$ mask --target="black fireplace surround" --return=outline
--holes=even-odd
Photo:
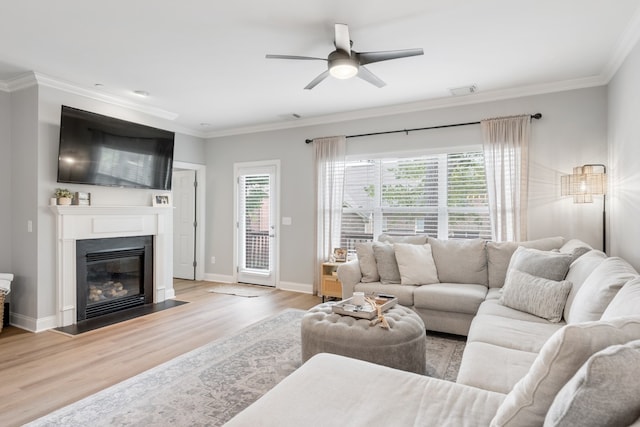
[[[136,236],[111,238],[79,240],[76,243],[77,320],[81,321],[102,316],[131,308],[153,303],[153,236]]]

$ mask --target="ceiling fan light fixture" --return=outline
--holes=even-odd
[[[331,75],[336,78],[341,79],[348,79],[353,77],[357,75],[358,71],[358,67],[351,62],[347,61],[344,63],[336,63],[332,64],[329,70]]]

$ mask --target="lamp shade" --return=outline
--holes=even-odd
[[[593,203],[592,195],[602,195],[606,194],[607,178],[606,169],[601,173],[594,173],[593,167],[598,165],[586,165],[575,167],[572,174],[561,177],[561,195],[566,196],[571,195],[574,199],[574,203]]]

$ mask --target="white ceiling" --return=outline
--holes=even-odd
[[[0,90],[26,72],[136,105],[171,116],[176,127],[193,134],[209,136],[330,121],[454,102],[465,102],[606,84],[640,34],[640,0],[261,0],[188,0],[184,1],[132,0],[89,1],[83,0],[24,0],[0,2]],[[373,64],[366,66],[388,84],[380,90],[360,79],[342,81],[329,78],[310,91],[302,88],[325,69],[326,62],[264,59],[267,53],[326,57],[333,49],[333,23],[348,23],[354,49],[361,52],[423,47],[426,55]],[[453,99],[448,89],[476,84],[478,93]],[[149,92],[148,98],[135,97],[134,89]],[[295,122],[294,113],[303,117]]]

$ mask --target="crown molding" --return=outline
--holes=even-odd
[[[602,86],[607,83],[602,76],[592,76],[584,78],[506,89],[483,92],[478,92],[469,95],[453,97],[446,97],[376,108],[356,110],[340,113],[300,119],[294,122],[274,123],[252,126],[241,127],[205,133],[205,138],[214,138],[237,135],[297,128],[379,117],[453,107],[545,94],[593,87]]]
[[[66,82],[40,73],[34,72],[35,78],[40,85],[60,90],[88,98],[118,106],[123,107],[167,120],[175,121],[179,114],[162,109],[124,99],[119,97],[80,87],[72,83]]]
[[[29,73],[24,73],[10,79],[4,81],[0,81],[0,90],[7,92],[12,92],[34,86],[38,84],[34,73],[28,72]]]
[[[633,48],[637,45],[640,40],[640,8],[639,6],[631,19],[626,29],[621,35],[618,40],[609,61],[605,67],[602,73],[603,78],[606,82],[607,85],[618,71]]]
[[[48,87],[98,101],[140,112],[152,116],[171,121],[175,120],[179,115],[173,112],[143,104],[138,103],[94,90],[83,88],[69,82],[63,81],[41,73],[33,72],[28,72],[8,80],[0,81],[0,90],[9,93],[23,89],[39,85]],[[206,138],[203,132],[181,126],[171,123],[170,127],[172,131],[201,138]]]

